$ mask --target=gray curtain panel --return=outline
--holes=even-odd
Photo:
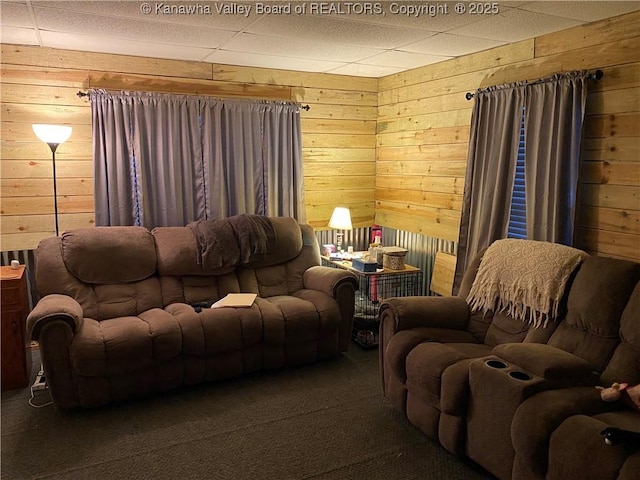
[[[183,226],[192,221],[203,218],[205,214],[205,187],[207,183],[203,171],[199,119],[199,100],[193,97],[139,93],[134,95],[132,129],[135,134],[133,139],[134,151],[134,164],[136,224],[150,227],[161,226]]]
[[[269,106],[264,113],[264,125],[263,136],[266,192],[264,197],[265,211],[270,212],[280,212],[281,215],[294,217],[302,223],[306,220],[304,197],[304,186],[302,166],[302,159],[295,160],[302,150],[301,125],[299,119],[299,109],[291,104],[277,103]]]
[[[555,75],[547,81],[528,86],[528,93],[525,106],[525,133],[526,137],[525,168],[527,236],[531,239],[573,245],[579,172],[579,162],[583,124],[586,107],[587,93],[587,80],[586,72],[573,72],[565,75]]]
[[[130,128],[132,111],[132,102],[130,98],[125,96],[114,98],[97,91],[89,91],[90,95],[92,114],[92,137],[94,157],[94,170],[95,220],[97,225],[134,225],[135,220],[134,216],[135,192],[133,170],[133,148]]]
[[[519,144],[521,121],[525,102],[524,83],[515,83],[490,88],[476,92],[472,117],[471,132],[464,192],[454,288],[456,294],[468,263],[478,251],[487,246],[496,239],[506,237],[508,226],[516,162]]]
[[[203,130],[203,144],[205,171],[210,181],[210,189],[208,193],[207,218],[223,218],[243,213],[267,214],[262,201],[265,194],[262,155],[262,106],[255,102],[229,100],[231,101],[206,102],[202,108]]]
[[[531,83],[521,82],[476,91],[472,120],[468,162],[465,181],[457,263],[453,291],[457,294],[465,269],[476,253],[498,239],[505,238],[507,234],[521,123],[524,114],[525,148],[525,175],[527,238],[571,245],[573,241],[582,129],[586,105],[588,71],[559,74]]]
[[[299,107],[296,103],[247,100],[224,100],[206,97],[149,93],[90,91],[92,108],[95,176],[96,225],[142,225],[148,227],[185,225],[193,220],[222,218],[242,213],[276,216],[291,216],[304,222],[304,198]]]

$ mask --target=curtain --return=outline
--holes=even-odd
[[[471,132],[464,192],[454,288],[456,294],[468,263],[478,251],[487,246],[496,239],[506,237],[508,226],[516,162],[519,144],[521,122],[525,100],[524,83],[489,88],[476,94],[472,115]]]
[[[200,145],[199,116],[199,100],[195,98],[165,95],[134,94],[132,128],[135,133],[133,141],[134,149],[134,177],[136,181],[135,197],[136,219],[134,224],[152,227],[159,226],[183,226],[190,222],[205,217],[205,181],[202,165],[202,150]]]
[[[579,169],[580,148],[587,95],[587,77],[584,72],[575,72],[565,75],[556,75],[546,82],[530,85],[525,107],[525,134],[526,138],[525,161],[525,176],[527,235],[529,239],[540,240],[569,245],[573,244]]]
[[[281,215],[294,217],[303,223],[306,219],[304,197],[302,163],[301,159],[293,162],[302,150],[301,130],[298,110],[289,104],[280,103],[265,110],[264,119],[264,170],[266,190],[264,198],[264,209],[268,212],[280,212]]]
[[[461,220],[458,255],[454,285],[454,294],[458,291],[464,273],[470,261],[479,251],[498,239],[505,238],[507,233],[521,122],[524,115],[525,151],[525,183],[527,238],[571,245],[573,241],[579,168],[579,156],[586,102],[588,71],[559,74],[531,83],[521,82],[476,91],[472,120],[470,142]]]
[[[292,216],[300,222],[304,221],[304,199],[299,106],[292,102],[225,100],[206,97],[146,93],[91,91],[90,95],[93,120],[96,225],[142,225],[147,227],[184,225],[194,220],[222,218],[242,213],[276,216]]]
[[[121,97],[116,99],[94,92],[90,92],[91,98],[94,169],[95,220],[97,225],[133,225],[135,221],[134,210],[135,186],[133,158],[133,149],[130,124],[131,112],[131,103],[129,97]]]

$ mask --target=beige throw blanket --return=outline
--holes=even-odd
[[[546,325],[549,320],[557,318],[559,303],[564,293],[567,282],[572,272],[588,255],[583,251],[563,245],[538,241],[511,239],[497,240],[485,251],[467,300],[472,310],[493,311],[503,311],[516,318],[530,323],[536,328]]]

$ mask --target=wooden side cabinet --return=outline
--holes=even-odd
[[[26,329],[26,319],[29,312],[29,307],[25,266],[21,265],[18,269],[13,269],[9,266],[0,266],[1,302],[1,390],[9,390],[28,386],[31,372],[31,353],[29,349],[30,341],[27,336]]]

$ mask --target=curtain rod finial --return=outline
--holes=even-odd
[[[474,94],[470,92],[467,92],[465,96],[466,100],[471,100],[474,96]]]

